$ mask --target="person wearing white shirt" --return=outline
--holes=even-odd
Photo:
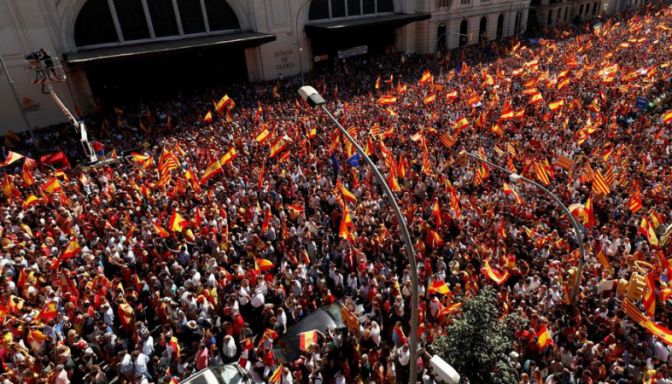
[[[262,290],[257,289],[255,292],[254,296],[252,298],[251,303],[252,307],[257,308],[262,307],[265,303],[265,299],[264,294],[260,291]]]
[[[152,335],[148,335],[146,339],[144,341],[142,345],[142,353],[150,357],[154,354],[154,343]]]
[[[146,378],[150,376],[149,375],[147,364],[150,360],[148,356],[143,353],[140,353],[136,351],[132,354],[135,356],[134,362],[135,368],[135,375],[136,379]]]

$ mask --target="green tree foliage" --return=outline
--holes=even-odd
[[[477,296],[463,304],[463,313],[461,317],[455,319],[448,329],[448,335],[437,338],[431,348],[434,353],[439,355],[456,369],[461,376],[468,378],[470,383],[497,384],[517,384],[516,370],[509,364],[508,355],[512,350],[515,330],[526,327],[526,320],[517,315],[510,315],[501,319],[501,313],[497,305],[497,297],[495,291],[489,287],[482,288]]]

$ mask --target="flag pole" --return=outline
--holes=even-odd
[[[571,293],[572,303],[576,303],[576,298],[581,280],[583,267],[585,262],[585,250],[583,242],[583,238],[580,227],[566,205],[561,200],[558,196],[541,184],[509,170],[497,164],[480,157],[479,155],[465,151],[462,151],[460,154],[471,158],[491,166],[509,175],[510,180],[514,182],[521,180],[537,187],[550,197],[561,207],[565,214],[573,225],[574,235],[579,247],[580,253],[579,261],[577,267],[577,276]]]

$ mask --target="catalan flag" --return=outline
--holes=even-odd
[[[574,165],[574,161],[570,158],[564,155],[560,155],[556,161],[555,164],[564,169],[568,171],[570,171]]]
[[[598,194],[607,196],[610,192],[610,188],[606,181],[604,177],[599,170],[595,170],[593,174],[593,191]]]
[[[662,326],[655,323],[651,318],[644,315],[627,297],[623,302],[622,307],[625,313],[638,324],[644,328],[650,333],[665,342],[668,346],[672,346],[672,331]]]
[[[176,232],[181,232],[186,228],[188,224],[186,219],[180,215],[177,211],[174,211],[169,220],[169,227],[171,231]]]
[[[268,384],[281,384],[282,382],[283,365],[281,363],[269,377],[268,380]]]
[[[439,135],[439,139],[442,144],[448,148],[449,148],[453,147],[456,143],[457,140],[447,132],[443,132],[443,133]]]
[[[550,185],[550,178],[547,170],[544,164],[540,162],[536,162],[535,161],[534,166],[535,175],[538,181],[547,186]]]

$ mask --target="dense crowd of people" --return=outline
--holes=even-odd
[[[214,111],[219,92],[115,109],[114,118],[90,123],[102,151],[135,154],[110,165],[57,171],[22,158],[5,165],[1,217],[0,379],[5,383],[106,383],[114,375],[120,383],[175,383],[201,368],[235,362],[267,383],[392,383],[409,381],[410,273],[396,218],[371,173],[328,119],[298,98],[296,80],[283,83],[234,85]],[[459,306],[487,285],[496,288],[502,314],[516,312],[530,321],[511,347],[510,364],[518,370],[520,383],[672,383],[670,347],[663,328],[656,336],[621,306],[626,299],[665,328],[669,323],[666,306],[669,251],[665,227],[670,211],[670,117],[662,107],[636,106],[638,95],[652,102],[669,89],[672,10],[648,8],[638,14],[527,46],[518,42],[499,48],[496,60],[478,63],[459,57],[393,54],[351,62],[307,76],[343,125],[366,148],[394,190],[414,240],[420,281],[420,348],[428,348],[460,314]],[[358,329],[327,329],[293,361],[278,361],[272,350],[290,327],[320,308],[347,299],[363,307]],[[512,182],[506,173],[460,155],[469,151],[545,185],[563,201],[581,223],[587,252],[580,273],[578,243],[563,211],[534,185]],[[41,147],[52,145],[74,159],[81,156],[76,144],[61,140],[67,133],[38,134]],[[5,137],[5,149],[32,158],[33,144],[12,133]],[[632,296],[622,287],[636,272],[647,280],[642,293]],[[435,380],[425,356],[420,356],[418,381],[429,384]],[[572,297],[573,279],[578,279],[578,296]]]

